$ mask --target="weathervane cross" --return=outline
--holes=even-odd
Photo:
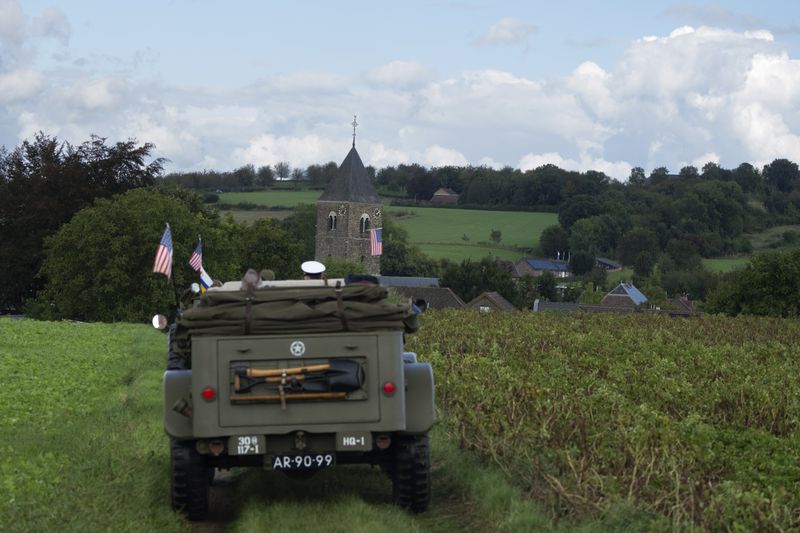
[[[357,119],[356,121],[357,116],[355,115],[354,114],[354,119],[352,123],[351,124],[353,127],[353,143],[352,145],[354,149],[355,147],[356,127],[358,126]]]

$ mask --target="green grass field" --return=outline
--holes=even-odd
[[[750,259],[749,257],[738,257],[736,258],[727,258],[703,259],[703,265],[710,271],[719,273],[726,272],[743,268],[749,263]]]
[[[800,242],[797,238],[800,234],[800,225],[785,225],[773,227],[759,233],[749,234],[745,235],[750,241],[755,251],[764,251],[774,249],[797,247]],[[791,234],[795,234],[795,240],[792,242],[787,242],[783,235],[788,234],[791,239]]]
[[[387,206],[386,211],[390,214],[400,215],[395,221],[408,232],[410,242],[420,247],[424,253],[435,259],[447,258],[457,262],[466,259],[478,260],[487,255],[514,261],[525,255],[521,248],[531,248],[537,245],[542,231],[546,226],[557,224],[557,215],[553,213],[542,213],[472,210],[422,207],[397,207]],[[270,208],[279,207],[293,207],[302,203],[314,203],[320,195],[321,191],[265,191],[242,193],[220,193],[220,202],[225,204],[252,203]],[[236,220],[252,221],[262,216],[274,217],[274,211],[234,211],[231,212]],[[491,243],[490,234],[492,229],[500,230],[502,238],[498,246],[481,246],[480,243]],[[464,235],[468,237],[468,241],[463,240]]]
[[[495,468],[480,466],[439,428],[431,435],[435,475],[431,510],[419,516],[405,513],[391,503],[391,483],[376,467],[344,466],[325,471],[308,480],[292,480],[283,475],[254,468],[218,473],[212,492],[212,508],[208,523],[192,525],[170,508],[168,439],[163,430],[161,382],[165,364],[165,337],[146,325],[96,324],[0,319],[0,476],[0,532],[60,531],[67,532],[108,531],[135,532],[222,531],[251,532],[255,531],[369,533],[376,531],[485,531],[502,522],[508,531],[530,531],[530,524],[548,524],[549,518]]]
[[[397,222],[409,232],[410,240],[415,243],[444,244],[476,244],[482,242],[489,243],[491,230],[495,229],[502,232],[501,246],[510,247],[532,247],[538,244],[540,233],[549,225],[557,224],[557,215],[553,213],[540,213],[433,208],[388,207],[389,212],[409,213],[411,216],[400,218]],[[462,240],[465,234],[470,241]]]
[[[436,260],[445,258],[455,262],[459,262],[466,259],[477,261],[486,256],[499,258],[516,262],[525,254],[519,251],[501,248],[455,244],[433,244],[425,243],[423,244],[415,243],[423,253]]]
[[[219,203],[228,204],[250,203],[270,208],[279,207],[294,207],[300,204],[314,204],[323,191],[310,191],[271,190],[267,191],[247,192],[227,192],[219,194]]]

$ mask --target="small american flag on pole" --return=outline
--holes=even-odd
[[[170,279],[171,275],[173,255],[173,247],[171,231],[168,223],[157,249],[152,272],[164,274]]]
[[[197,244],[189,260],[189,263],[192,269],[198,272],[200,272],[202,268],[202,245],[200,237],[198,236]]]
[[[374,228],[370,230],[370,254],[373,256],[378,256],[382,255],[382,228]]]

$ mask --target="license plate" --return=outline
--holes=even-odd
[[[312,454],[292,455],[276,455],[272,460],[272,468],[275,470],[305,470],[329,467],[335,465],[335,454],[331,453],[310,453]]]
[[[241,435],[239,436],[234,436],[229,439],[228,448],[230,455],[257,455],[265,453],[264,435]]]

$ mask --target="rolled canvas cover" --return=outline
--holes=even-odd
[[[191,335],[250,335],[277,334],[297,332],[314,333],[328,333],[348,331],[358,332],[388,330],[401,330],[414,333],[418,328],[418,318],[408,304],[393,303],[388,300],[386,289],[380,286],[355,284],[338,287],[323,287],[312,285],[305,287],[268,287],[249,291],[237,290],[208,291],[200,297],[196,305],[184,311],[177,321],[175,338],[179,346],[186,345]]]

